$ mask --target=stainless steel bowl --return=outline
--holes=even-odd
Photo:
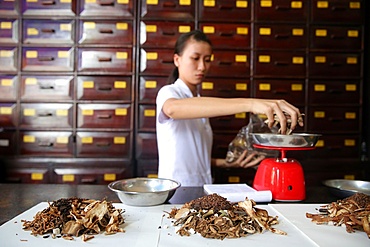
[[[131,178],[129,179],[125,179],[112,182],[108,185],[108,188],[116,193],[121,202],[127,205],[136,206],[150,206],[162,204],[169,200],[174,194],[177,188],[179,188],[181,184],[176,181],[168,179],[154,178]]]
[[[300,133],[288,135],[279,134],[265,133],[251,133],[249,134],[253,136],[253,141],[257,144],[265,146],[276,147],[286,147],[293,148],[314,147],[316,144],[318,140],[321,135],[319,134],[314,134]]]
[[[322,183],[329,188],[331,193],[336,196],[342,198],[348,197],[358,192],[370,195],[370,182],[369,182],[358,180],[335,179],[334,179],[330,179],[332,180],[326,180]]]

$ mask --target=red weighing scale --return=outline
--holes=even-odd
[[[253,144],[254,147],[260,149],[277,150],[281,152],[281,157],[275,158],[267,158],[262,161],[259,166],[256,173],[253,184],[253,188],[257,190],[270,190],[272,194],[272,199],[278,201],[301,201],[305,199],[306,194],[304,173],[301,165],[297,160],[286,157],[286,152],[293,150],[312,150],[317,140],[309,146],[303,146],[283,147],[270,145],[257,144]],[[316,138],[319,135],[315,135]]]

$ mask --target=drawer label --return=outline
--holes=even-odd
[[[13,55],[13,51],[9,50],[0,50],[0,57],[12,57]]]
[[[325,112],[323,111],[315,111],[314,114],[314,118],[325,118]]]
[[[247,55],[236,55],[235,58],[235,62],[247,62]]]
[[[238,119],[245,119],[246,118],[246,114],[244,111],[243,113],[239,113],[235,114],[235,118]]]
[[[116,179],[116,174],[112,173],[113,174],[104,174],[104,181],[115,181]]]
[[[259,34],[262,35],[271,35],[271,28],[260,28],[259,30]]]
[[[56,115],[59,116],[68,116],[68,110],[66,109],[57,109],[56,111]]]
[[[182,5],[191,5],[191,0],[179,0],[179,4]]]
[[[1,79],[1,86],[13,86],[13,80],[11,79]]]
[[[323,140],[318,140],[315,146],[318,147],[324,147],[325,145],[325,141]]]
[[[156,110],[152,109],[148,109],[144,110],[144,116],[147,117],[155,117],[156,115]]]
[[[69,56],[69,52],[67,51],[58,51],[58,56],[57,54],[58,58],[68,58]]]
[[[116,29],[119,30],[127,30],[128,28],[128,23],[120,22],[118,23],[116,23]]]
[[[315,63],[326,63],[326,57],[324,56],[315,56]]]
[[[94,22],[84,22],[83,24],[83,28],[86,29],[95,29],[96,27],[96,23]]]
[[[327,35],[327,30],[323,29],[316,29],[315,34],[316,36],[321,37],[326,37]]]
[[[125,144],[126,142],[126,138],[124,137],[114,137],[114,144]]]
[[[37,58],[38,56],[38,52],[36,51],[26,51],[26,58]]]
[[[361,7],[361,3],[359,2],[350,2],[350,8],[353,9],[360,9]]]
[[[262,7],[272,7],[272,1],[270,0],[261,0],[260,5]]]
[[[297,9],[302,8],[302,2],[300,1],[292,1],[291,4],[291,8],[296,8]]]
[[[149,5],[158,5],[158,0],[148,0],[145,2]]]
[[[346,84],[345,86],[345,90],[348,91],[357,91],[357,87],[356,84]]]
[[[258,57],[258,61],[261,63],[270,63],[270,56],[268,55],[261,55]]]
[[[83,81],[83,88],[89,89],[94,88],[94,81]]]
[[[56,138],[56,142],[60,144],[68,144],[69,142],[69,138],[66,136],[60,136]]]
[[[25,79],[25,84],[28,85],[36,85],[38,82],[37,78],[36,78],[29,77]]]
[[[145,81],[145,88],[156,88],[157,86],[157,81],[152,80],[150,81]]]
[[[126,52],[116,52],[116,58],[119,59],[127,59],[128,57],[128,53]]]
[[[237,0],[236,3],[236,7],[239,8],[247,8],[248,6],[248,1],[241,1]]]
[[[291,91],[302,91],[303,89],[303,85],[301,84],[292,84],[291,87]]]
[[[356,145],[356,141],[353,139],[345,139],[344,142],[344,146],[351,146],[352,147]]]
[[[206,33],[215,33],[215,27],[213,26],[204,26],[203,28],[203,32]]]
[[[1,22],[0,25],[0,29],[12,29],[12,22]]]
[[[10,145],[10,141],[7,139],[0,139],[0,147],[9,147]]]
[[[345,119],[356,119],[356,113],[354,112],[346,112],[345,115]]]
[[[39,180],[37,181],[43,180],[43,173],[31,173],[31,180]]]
[[[202,89],[205,90],[213,90],[214,88],[214,83],[212,82],[202,82]]]
[[[267,83],[263,83],[259,84],[259,90],[262,91],[270,91],[271,89],[271,84]]]
[[[72,25],[68,23],[61,23],[59,27],[61,31],[71,31],[72,29]]]
[[[117,3],[120,4],[128,4],[129,2],[129,0],[117,0]]]
[[[238,176],[229,176],[228,178],[228,182],[233,183],[239,183],[240,181],[240,177]]]
[[[315,84],[314,87],[314,91],[318,92],[322,92],[326,91],[326,85],[324,84]]]
[[[155,25],[146,25],[146,32],[154,33],[157,32],[157,26]]]
[[[10,107],[0,107],[0,115],[11,115],[12,113],[12,108]]]
[[[94,114],[94,110],[92,109],[83,109],[82,111],[82,115],[87,116],[92,116]]]
[[[87,4],[91,4],[96,3],[96,0],[85,0],[86,5]]]
[[[247,27],[237,27],[236,33],[239,35],[248,35],[248,31],[249,32]]]
[[[93,142],[93,137],[89,136],[85,137],[82,137],[81,139],[81,143],[84,144],[92,144]]]
[[[295,36],[303,36],[304,34],[304,30],[300,28],[293,28],[292,31],[292,35]]]
[[[347,57],[346,61],[348,65],[349,64],[357,64],[357,57]]]
[[[204,6],[207,7],[214,7],[215,5],[215,0],[204,0],[203,3]]]
[[[304,58],[302,57],[293,57],[292,59],[292,63],[295,64],[303,64],[304,62]]]
[[[180,25],[178,29],[178,32],[181,33],[186,33],[191,31],[191,27],[190,26]]]
[[[75,175],[71,174],[64,174],[62,177],[62,181],[65,182],[74,182],[75,180]]]
[[[347,32],[347,36],[352,38],[356,38],[359,37],[359,33],[358,30],[348,30]]]
[[[29,135],[24,135],[23,138],[23,142],[26,143],[34,143],[36,139],[35,136]]]
[[[235,86],[235,90],[238,91],[246,91],[247,89],[247,84],[245,83],[236,83]]]
[[[119,109],[115,109],[115,115],[120,116],[126,116],[127,114],[127,109],[125,108],[117,108]]]
[[[23,110],[23,115],[26,116],[35,116],[36,112],[36,110],[31,108],[28,108]]]
[[[328,8],[329,6],[329,5],[328,1],[318,1],[317,4],[317,8]]]
[[[125,89],[127,85],[126,81],[115,81],[114,84],[114,88],[121,89]]]
[[[148,52],[146,55],[147,60],[157,60],[158,58],[158,53],[156,52]]]
[[[38,29],[34,28],[27,28],[27,35],[30,36],[34,36],[39,35],[39,33]]]

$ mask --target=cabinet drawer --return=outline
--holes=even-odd
[[[73,44],[74,40],[74,20],[30,20],[28,19],[23,21],[23,26],[22,30],[23,36],[23,43],[28,44]]]
[[[271,25],[273,24],[256,24],[255,31],[255,41],[256,47],[263,49],[305,49],[307,45],[307,31],[305,25],[289,24]]]
[[[74,52],[73,48],[69,47],[51,47],[47,48],[39,47],[23,47],[22,52],[22,69],[25,71],[55,71],[72,72],[74,68]]]
[[[312,52],[309,56],[309,68],[309,75],[313,77],[319,77],[342,78],[357,78],[361,77],[362,73],[361,63],[362,57],[360,53],[328,53]]]
[[[0,16],[17,16],[18,14],[18,5],[17,1],[1,1],[0,4]]]
[[[51,179],[51,171],[48,166],[48,164],[31,164],[21,162],[21,163],[16,165],[12,164],[12,165],[7,171],[7,173],[6,182],[13,183],[17,183],[38,184],[46,184],[51,182],[50,177]]]
[[[250,51],[236,51],[214,50],[213,56],[212,67],[208,73],[208,77],[250,77]]]
[[[16,75],[0,75],[0,102],[3,101],[15,101],[17,98],[18,78]]]
[[[142,177],[157,178],[158,176],[158,161],[156,160],[138,160],[137,167],[137,175],[138,177]]]
[[[0,43],[15,44],[17,44],[19,40],[18,37],[18,33],[19,23],[17,19],[0,19]],[[1,5],[0,3],[0,7],[1,9]],[[1,11],[0,9],[0,13],[1,15]]]
[[[255,57],[255,75],[259,76],[264,75],[264,76],[295,77],[304,77],[306,74],[306,56],[305,52],[285,51],[286,52],[276,51],[257,51]]]
[[[344,27],[328,26],[317,25],[311,26],[310,37],[310,43],[312,49],[330,49],[351,50],[360,50],[363,48],[362,37],[362,28],[358,26]]]
[[[236,98],[241,97],[239,98],[251,97],[251,83],[249,79],[234,79],[225,78],[227,79],[217,78],[206,78],[204,82],[202,82],[200,89],[200,94],[203,96],[219,97],[226,98]]]
[[[168,77],[160,77],[144,76],[140,76],[139,83],[139,95],[140,93],[139,99],[139,103],[148,103],[155,104],[156,102],[156,97],[158,92],[163,86],[167,84]]]
[[[157,21],[142,21],[141,24],[140,40],[140,44],[144,47],[148,47],[165,48],[175,47],[176,40],[182,33],[186,33],[194,30],[194,22],[184,22],[186,21],[179,22],[169,21],[171,22]]]
[[[124,46],[133,46],[133,25],[132,21],[116,21],[80,20],[79,25],[79,34],[78,43],[84,45],[92,44],[95,45],[104,44],[108,44]]]
[[[80,48],[78,56],[78,72],[85,72],[103,74],[109,73],[132,74],[132,49],[124,48],[115,49],[103,48]]]
[[[310,18],[315,22],[323,22],[344,23],[359,23],[363,22],[364,18],[364,9],[365,1],[361,0],[329,0],[325,1],[317,0],[313,0],[311,4],[311,9],[312,7],[311,13],[312,17]]]
[[[184,0],[180,1],[156,0],[155,1],[151,0],[141,0],[141,17],[145,19],[146,18],[159,18],[164,20],[173,19],[194,19],[195,15],[195,1]]]
[[[14,47],[0,47],[0,72],[16,72],[18,68],[18,48]]]
[[[308,119],[308,127],[312,132],[319,133],[356,133],[360,132],[360,118],[361,120],[360,109],[357,107],[309,107],[308,112],[307,121]]]
[[[109,76],[79,76],[77,79],[77,99],[82,100],[112,100],[131,101],[131,84],[132,78],[128,76],[127,77]]]
[[[155,132],[156,130],[156,106],[154,105],[139,105],[139,114],[138,118],[139,122],[139,131],[151,131]]]
[[[249,22],[251,19],[251,1],[243,0],[242,1],[238,0],[219,0],[215,1],[199,0],[199,19],[203,21],[203,20],[210,21],[233,22],[236,20],[239,22]]]
[[[310,80],[309,83],[309,95],[308,99],[310,104],[315,104],[338,105],[361,105],[361,99],[360,88],[361,82],[356,80]]]
[[[272,22],[281,21],[288,21],[296,23],[299,22],[306,22],[308,15],[308,5],[307,0],[299,1],[273,0],[275,1],[269,0],[258,0],[255,4],[255,17],[257,21],[274,21]]]
[[[218,158],[225,159],[227,154],[229,144],[235,137],[239,130],[240,129],[236,129],[235,131],[234,129],[234,133],[226,134],[228,133],[214,133],[213,138],[212,154],[212,158]],[[244,126],[248,124],[249,123],[245,122]]]
[[[249,49],[251,45],[251,41],[250,40],[251,36],[250,32],[251,28],[250,29],[250,24],[235,24],[221,23],[223,24],[217,23],[200,23],[200,29],[208,36],[212,43],[213,49]]]
[[[47,103],[49,104],[41,103],[21,103],[20,126],[22,128],[38,129],[49,128],[73,128],[73,105],[65,103]]]
[[[219,117],[210,118],[210,123],[214,131],[237,131],[247,124],[249,119],[249,115],[246,113],[241,113],[239,114],[231,115]]]
[[[157,143],[156,134],[154,133],[139,133],[137,134],[136,145],[136,159],[140,160],[141,159],[158,159],[158,154]]]
[[[301,106],[305,105],[305,80],[289,80],[283,79],[285,80],[273,79],[256,79],[255,82],[255,94],[254,94],[256,98],[275,99],[283,99],[296,106]]]
[[[17,126],[18,121],[17,105],[16,103],[0,103],[0,129],[1,131],[1,127],[9,128],[13,128]]]
[[[73,100],[73,95],[74,81],[72,76],[34,76],[28,75],[30,76],[22,76],[21,81],[21,101],[45,101],[52,102],[64,100]]]
[[[50,157],[73,157],[73,139],[72,132],[64,132],[60,131],[56,132],[48,131],[21,131],[18,143],[20,146],[20,154],[27,156]]]
[[[113,157],[130,158],[131,154],[131,136],[129,132],[77,132],[76,144],[77,146],[77,157]]]
[[[76,13],[76,1],[74,0],[64,1],[58,0],[60,1],[39,1],[21,0],[21,2],[20,7],[21,5],[23,15],[27,16],[32,15],[47,16],[51,17],[58,16],[74,16]]]
[[[77,128],[104,128],[127,129],[131,129],[131,104],[78,104],[77,117]]]
[[[17,154],[17,136],[16,131],[10,130],[6,130],[4,131],[0,131],[0,157],[3,156],[12,156]]]
[[[358,135],[340,135],[336,134],[334,135],[326,134],[322,135],[316,145],[316,148],[312,151],[309,152],[310,158],[316,159],[317,158],[327,158],[331,159],[340,158],[354,158],[358,159],[360,154],[360,145],[361,147],[360,138]]]
[[[133,18],[135,14],[135,6],[136,0],[128,0],[122,1],[118,0],[106,1],[94,1],[82,0],[78,1],[80,8],[79,8],[81,16],[95,16],[102,17],[111,16],[118,17]]]
[[[141,49],[140,52],[140,70],[141,74],[146,75],[158,75],[167,76],[171,73],[175,66],[174,67],[173,58],[173,50],[163,49],[164,50],[158,49],[153,49],[149,48],[147,49]]]

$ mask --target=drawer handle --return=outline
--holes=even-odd
[[[91,184],[96,183],[96,179],[94,178],[82,178],[81,181],[81,183],[86,184]]]
[[[53,116],[53,114],[48,112],[44,113],[38,113],[38,117],[49,117]]]
[[[112,58],[110,57],[99,57],[98,60],[100,62],[112,62]]]
[[[336,35],[331,35],[330,38],[333,39],[343,39],[346,37],[342,36]]]
[[[225,89],[227,88],[223,89],[219,89],[218,92],[232,92],[232,90],[230,89]]]
[[[275,61],[274,64],[278,66],[288,66],[290,63],[289,62],[281,61]]]
[[[276,34],[275,37],[275,39],[285,39],[290,37],[290,35],[288,34]]]
[[[345,11],[347,8],[346,7],[338,6],[333,6],[331,9],[334,11]]]
[[[342,92],[342,90],[334,89],[330,89],[329,92],[331,94],[341,94]]]
[[[331,122],[342,122],[342,119],[340,118],[333,118],[331,117],[327,119]]]
[[[114,1],[99,1],[99,5],[102,6],[114,6]]]
[[[39,88],[43,90],[54,89],[54,86],[52,85],[39,85]]]
[[[41,29],[41,32],[46,33],[55,33],[55,29]]]
[[[49,0],[51,1],[42,1],[42,5],[54,5],[57,3],[54,1]]]
[[[109,147],[110,145],[110,143],[108,142],[99,142],[101,143],[96,143],[96,146],[101,147]]]
[[[334,67],[338,67],[343,65],[340,63],[331,62],[330,65],[330,66]]]
[[[41,56],[43,57],[38,57],[38,60],[41,61],[53,61],[54,59],[54,57],[53,57]]]
[[[112,89],[112,87],[108,86],[104,87],[102,86],[97,88],[99,89],[97,90],[104,91],[111,91]]]
[[[273,90],[273,94],[288,94],[288,91],[284,90]]]
[[[110,119],[111,117],[111,115],[109,114],[103,114],[96,116],[100,119]]]
[[[162,63],[165,64],[173,64],[173,60],[162,60]]]
[[[39,145],[37,146],[44,147],[51,147],[55,145],[51,142],[41,142],[37,144]]]
[[[217,119],[221,122],[226,122],[227,120],[227,122],[231,121],[231,117],[230,117],[224,116],[226,117],[221,117]]]
[[[229,37],[233,36],[233,32],[227,32],[229,33],[225,32],[221,32],[220,35],[221,36],[225,37]]]
[[[164,2],[163,5],[163,7],[174,8],[176,7],[176,4],[172,2],[166,1],[168,2]]]
[[[168,32],[165,31],[161,33],[164,35],[170,36],[174,36],[176,34],[174,32],[170,32],[166,31]]]
[[[219,65],[232,65],[232,62],[228,61],[221,61],[220,60]]]
[[[113,34],[114,33],[112,29],[99,29],[99,32],[105,34]]]
[[[233,6],[231,5],[220,5],[219,8],[221,10],[232,10],[233,8]]]
[[[290,6],[279,6],[279,5],[274,8],[277,10],[282,10],[283,11],[290,10]]]
[[[339,150],[343,147],[339,146],[329,146],[328,149],[331,150]]]

